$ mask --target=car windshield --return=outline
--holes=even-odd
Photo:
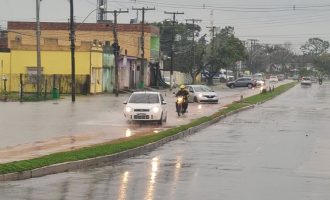
[[[148,93],[135,93],[134,95],[133,93],[129,100],[129,103],[148,103],[150,104],[159,103],[159,99],[158,94]]]
[[[196,92],[212,92],[212,90],[206,86],[195,86],[193,87]]]

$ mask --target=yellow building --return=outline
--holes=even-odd
[[[36,52],[35,45],[26,44],[22,44],[22,40],[17,39],[9,43],[11,47],[10,52],[0,52],[0,60],[3,60],[3,66],[1,70],[2,76],[7,79],[6,91],[11,91],[18,92],[20,88],[20,74],[23,74],[23,83],[25,92],[36,92],[36,73],[37,75]],[[70,48],[67,46],[61,46],[56,39],[48,39],[46,38],[41,46],[41,72],[44,77],[42,83],[41,87],[50,91],[53,86],[58,87],[62,93],[70,93],[71,55]],[[80,46],[76,46],[75,59],[77,82],[77,93],[95,93],[102,92],[101,78],[102,72],[102,47],[99,47],[88,42],[81,42]],[[57,76],[54,81],[53,79],[53,75]],[[57,84],[53,85],[51,84],[55,81]],[[2,88],[4,88],[4,82],[2,82]],[[91,91],[86,91],[89,87]],[[94,71],[93,77],[90,77]],[[86,84],[90,84],[87,87]]]
[[[113,67],[112,63],[104,63],[104,55],[103,48],[106,43],[111,44],[113,40],[112,25],[105,23],[87,23],[85,24],[76,24],[76,50],[75,54],[76,70],[76,75],[81,76],[81,80],[77,76],[77,82],[78,86],[91,93],[98,93],[104,91],[103,85],[109,85],[113,84],[113,74],[109,74]],[[5,49],[10,49],[6,52],[0,52],[0,58],[3,62],[0,73],[5,74],[7,79],[7,88],[10,91],[19,91],[19,74],[23,74],[26,81],[32,84],[24,84],[24,90],[34,92],[35,88],[34,80],[31,77],[36,75],[36,45],[35,28],[36,26],[34,22],[8,22],[7,39],[7,45]],[[71,74],[71,61],[70,52],[69,29],[68,23],[52,22],[41,22],[41,58],[42,74],[46,76],[44,81],[48,80],[48,86],[43,86],[50,91],[52,85],[49,83],[61,81],[53,77],[54,74],[63,76]],[[141,35],[141,25],[137,24],[119,24],[117,29],[119,42],[121,49],[119,76],[122,81],[119,88],[134,88],[139,80],[139,67],[141,51],[140,39]],[[151,42],[159,40],[159,28],[145,24],[145,56],[147,63],[150,59],[157,60],[159,50],[151,49]],[[69,92],[69,80],[62,81],[61,92]],[[148,83],[148,71],[145,67],[145,82]],[[66,85],[62,84],[67,81]],[[3,82],[0,86],[3,87]]]

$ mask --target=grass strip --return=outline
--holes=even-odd
[[[194,120],[190,123],[166,130],[160,132],[156,134],[152,133],[146,135],[140,136],[134,136],[130,138],[120,139],[115,140],[111,142],[83,148],[71,151],[65,152],[56,153],[32,159],[19,161],[9,162],[11,163],[0,164],[0,174],[4,174],[17,172],[21,172],[38,168],[61,163],[80,160],[113,154],[136,148],[162,139],[171,136],[195,126],[202,124],[220,116],[253,104],[266,101],[286,91],[296,85],[295,81],[294,83],[290,83],[277,87],[274,91],[263,94],[258,94],[244,99],[243,103],[237,102],[233,103],[229,105],[225,108],[218,111],[210,116],[205,116]]]

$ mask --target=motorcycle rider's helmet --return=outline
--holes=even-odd
[[[181,85],[180,88],[181,89],[185,89],[185,85]]]

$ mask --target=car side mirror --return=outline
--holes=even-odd
[[[172,93],[175,94],[175,92]]]
[[[161,101],[163,102],[160,104],[165,105],[168,103],[166,101]]]
[[[124,101],[123,104],[127,104],[127,101]]]
[[[194,91],[189,91],[190,93],[194,93]]]

